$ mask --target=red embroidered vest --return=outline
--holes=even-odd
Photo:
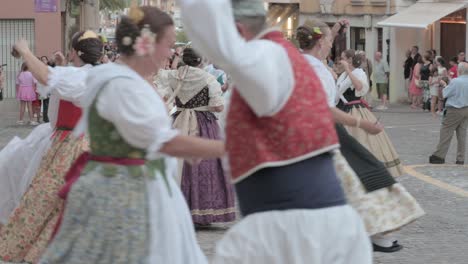
[[[258,117],[235,89],[233,93],[227,118],[226,133],[226,148],[229,155],[230,167],[233,181],[237,182],[263,168],[289,165],[327,152],[339,146],[333,120],[327,104],[326,94],[321,86],[321,82],[310,65],[293,44],[285,40],[281,32],[276,31],[266,34],[263,38],[279,44],[287,51],[293,70],[295,81],[295,87],[289,99],[283,108],[275,116],[263,117]]]
[[[56,126],[57,129],[69,130],[73,130],[75,127],[80,118],[82,113],[81,109],[70,102],[62,100],[60,100],[58,115]]]

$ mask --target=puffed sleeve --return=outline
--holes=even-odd
[[[42,96],[46,96],[47,94],[54,93],[61,99],[69,101],[80,107],[80,99],[84,96],[86,89],[86,79],[88,75],[88,70],[91,66],[87,65],[82,67],[49,67],[49,74],[47,84],[47,86],[39,86],[39,92]]]
[[[355,69],[352,73],[357,77],[362,84],[363,88],[359,91],[355,90],[355,95],[359,97],[365,96],[369,91],[369,85],[367,76],[365,72],[361,69]]]
[[[207,74],[208,78],[207,82],[209,90],[209,98],[210,96],[209,105],[210,107],[223,106],[224,104],[224,100],[222,96],[223,94],[220,83],[219,83],[215,77],[208,73]]]
[[[141,82],[137,84],[133,79],[117,78],[109,82],[98,97],[96,105],[99,115],[103,118],[113,123],[122,137],[131,145],[135,147],[147,150],[147,159],[156,159],[162,156],[159,151],[164,144],[174,138],[179,133],[172,128],[172,121],[168,115],[162,100],[147,83]]]

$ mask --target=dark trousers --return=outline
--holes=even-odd
[[[454,132],[456,132],[457,140],[457,161],[465,162],[466,138],[468,126],[468,107],[457,109],[459,108],[447,108],[447,113],[442,123],[442,126],[440,130],[440,138],[439,143],[436,150],[433,155],[445,159],[449,149],[450,145]]]
[[[49,102],[49,98],[43,100],[43,121],[45,122],[49,122],[48,112]]]

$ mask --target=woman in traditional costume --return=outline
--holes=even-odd
[[[53,135],[51,146],[43,157],[37,172],[17,208],[13,211],[4,227],[0,231],[0,260],[14,262],[37,262],[45,249],[49,241],[63,207],[63,201],[57,196],[57,192],[64,183],[64,177],[74,161],[87,147],[84,137],[74,138],[71,133],[81,115],[81,109],[72,103],[78,103],[86,87],[84,82],[87,71],[101,59],[102,44],[95,33],[87,31],[75,34],[72,40],[72,47],[69,60],[77,67],[58,67],[52,68],[48,67],[35,57],[28,47],[28,43],[23,40],[18,42],[14,47],[17,53],[22,57],[37,80],[44,85],[44,94],[51,93],[50,104],[50,113],[51,125],[55,131]],[[66,60],[60,55],[61,65]]]
[[[343,125],[355,127],[370,135],[377,135],[382,132],[382,128],[375,122],[371,122],[345,113],[335,107],[336,87],[333,75],[322,61],[326,58],[330,51],[334,37],[333,33],[327,25],[320,21],[306,21],[304,25],[298,28],[296,35],[301,47],[304,51],[304,55],[317,73],[326,92],[330,108],[337,123],[336,128],[340,142],[340,151],[335,154],[335,168],[340,179],[348,201],[359,213],[363,219],[368,233],[372,239],[374,250],[384,252],[393,252],[403,249],[394,238],[384,234],[398,229],[422,216],[424,212],[416,201],[405,189],[402,185],[396,182],[382,163],[355,139],[349,135]],[[337,32],[337,28],[341,28],[342,20],[333,28],[333,32]]]
[[[369,90],[369,86],[365,72],[360,67],[361,60],[360,56],[355,56],[354,50],[347,50],[342,53],[341,64],[345,71],[339,77],[337,81],[337,87],[338,91],[337,98],[338,103],[337,107],[344,111],[361,120],[366,120],[372,122],[378,122],[377,118],[369,110],[366,102],[362,98]],[[393,177],[401,176],[404,172],[401,162],[390,140],[385,131],[376,135],[370,135],[359,128],[346,126],[348,132],[372,153],[377,159],[381,161],[390,172]]]
[[[174,181],[176,162],[167,156],[190,158],[214,158],[224,154],[224,143],[181,135],[172,128],[172,121],[162,100],[147,79],[155,73],[169,55],[176,38],[173,22],[169,15],[154,7],[134,7],[130,9],[129,17],[122,17],[116,31],[116,39],[121,55],[117,63],[109,63],[90,70],[86,84],[89,88],[82,103],[84,114],[75,132],[79,134],[87,132],[90,142],[90,153],[81,156],[67,175],[67,183],[59,194],[66,199],[66,207],[60,227],[55,237],[39,263],[45,264],[60,263],[84,263],[119,264],[138,263],[205,264],[206,259],[198,245],[187,205],[178,185]]]
[[[174,127],[186,134],[208,139],[220,139],[220,130],[215,113],[222,112],[224,108],[221,86],[214,76],[199,67],[202,59],[190,48],[185,48],[183,55],[183,62],[187,65],[169,73],[166,84],[170,92],[169,96],[175,99],[177,110],[174,116]],[[198,225],[207,225],[218,222],[230,222],[235,220],[234,190],[232,185],[224,174],[221,159],[206,159],[196,165],[192,165],[186,161],[181,164],[180,177],[181,187],[191,211],[194,223]]]

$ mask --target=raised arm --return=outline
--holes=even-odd
[[[257,116],[271,116],[280,110],[289,97],[294,85],[294,81],[292,67],[286,52],[281,46],[270,41],[261,40],[245,41],[238,33],[235,24],[230,0],[179,0],[183,19],[186,30],[196,49],[203,55],[229,73],[235,82],[237,90]]]
[[[86,69],[90,65],[79,68],[77,67],[64,67],[58,66],[54,68],[51,68],[35,57],[29,48],[28,43],[24,40],[19,40],[14,47],[15,49],[23,59],[28,66],[28,69],[39,83],[38,87],[38,91],[43,97],[50,93],[55,93],[60,98],[72,102],[80,107],[80,102],[86,89],[85,80],[86,82],[87,73]]]
[[[28,66],[28,70],[31,72],[38,82],[44,85],[47,85],[48,77],[50,72],[47,65],[46,65],[41,61],[33,54],[29,48],[28,42],[24,39],[18,41],[14,46],[14,48],[18,54]]]

